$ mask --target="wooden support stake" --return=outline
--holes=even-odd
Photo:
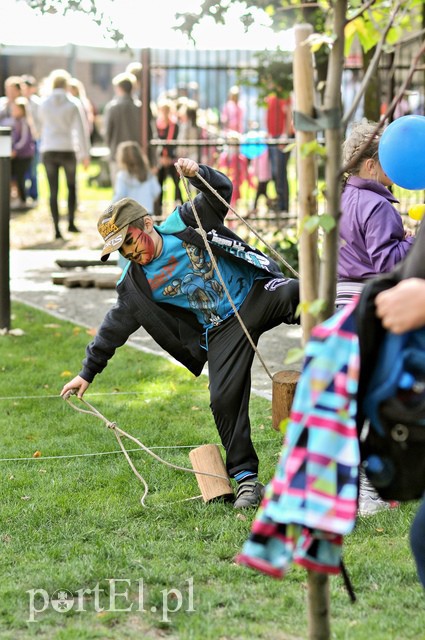
[[[285,370],[276,373],[273,375],[272,384],[272,428],[278,431],[281,421],[289,417],[292,404],[295,393],[296,387],[300,374],[298,371],[290,370]]]
[[[192,466],[195,471],[201,471],[225,477],[220,478],[196,474],[196,477],[205,503],[215,499],[220,498],[228,499],[233,498],[234,494],[228,478],[226,481],[227,473],[218,445],[211,444],[204,445],[192,450],[189,455]]]
[[[327,574],[321,573],[309,570],[308,573],[308,588],[309,616],[308,623],[309,631],[308,640],[329,640],[331,636],[330,633],[330,611],[329,582]]]
[[[310,47],[306,44],[308,39],[313,33],[311,24],[297,24],[294,29],[296,44],[293,63],[295,106],[297,111],[307,116],[314,117],[314,84],[313,57]],[[314,154],[302,154],[304,144],[313,142],[316,138],[316,133],[297,129],[296,134],[297,152],[299,219],[300,223],[317,212],[316,177],[316,164]],[[309,640],[328,640],[330,636],[329,607],[329,575],[308,571],[309,613]],[[299,241],[300,298],[302,303],[312,303],[318,296],[318,281],[319,267],[317,247],[317,232],[310,233],[304,228]],[[304,345],[308,340],[316,320],[312,314],[307,312],[301,312],[301,322]]]
[[[316,156],[312,153],[306,154],[304,150],[305,145],[314,143],[317,134],[313,131],[306,131],[302,130],[296,130],[297,165],[298,183],[298,211],[301,230],[299,241],[300,300],[303,305],[301,313],[301,325],[304,345],[308,340],[310,333],[316,322],[316,318],[309,312],[308,305],[318,298],[319,258],[317,249],[318,243],[318,230],[311,231],[302,225],[312,216],[317,215],[317,179]],[[298,24],[294,28],[296,47],[294,52],[293,65],[295,106],[296,111],[308,117],[314,118],[314,76],[313,57],[310,47],[307,43],[309,37],[313,36],[313,27],[309,24]]]

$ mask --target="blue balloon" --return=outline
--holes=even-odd
[[[405,189],[416,190],[425,189],[425,116],[413,115],[407,115],[394,120],[384,131],[379,143],[379,161],[386,175],[397,185]]]
[[[242,144],[240,146],[240,153],[249,159],[253,159],[259,156],[267,150],[267,146],[264,142],[264,137],[256,133],[251,134],[249,133],[244,136]]]

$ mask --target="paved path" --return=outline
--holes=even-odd
[[[115,301],[117,295],[113,289],[81,288],[66,288],[65,286],[52,284],[52,273],[60,270],[56,263],[57,259],[81,259],[98,260],[100,251],[22,250],[13,250],[11,254],[11,290],[13,299],[32,305],[49,313],[56,317],[72,321],[79,325],[91,328],[98,327],[107,311]],[[300,346],[301,329],[282,325],[262,335],[258,347],[261,356],[272,375],[278,371],[291,368],[299,369],[299,366],[288,366],[283,363],[287,349]],[[252,373],[252,384],[253,392],[271,399],[272,383],[259,359],[255,357]],[[150,337],[144,330],[140,328],[127,343],[143,351],[170,358]],[[116,273],[118,278],[120,270],[116,267],[101,266],[95,268],[101,273]]]

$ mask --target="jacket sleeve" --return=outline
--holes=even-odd
[[[90,154],[90,140],[88,130],[88,126],[85,121],[82,111],[82,107],[79,105],[74,103],[74,115],[73,122],[75,130],[77,135],[78,141],[78,155],[79,159],[89,158]]]
[[[119,298],[117,303],[109,310],[104,319],[94,340],[86,347],[86,356],[83,361],[83,367],[79,375],[88,382],[92,382],[95,376],[103,371],[109,360],[114,354],[117,348],[125,344],[131,334],[135,332],[141,325],[134,315]]]
[[[375,206],[365,225],[364,235],[367,252],[374,269],[377,274],[391,271],[395,266],[399,262],[406,256],[414,243],[414,237],[405,238],[403,226],[401,218],[392,205],[385,200]]]
[[[192,185],[201,192],[194,198],[194,205],[205,230],[208,231],[222,224],[228,211],[228,206],[222,203],[212,191],[199,179],[195,177],[189,180]],[[206,165],[200,165],[199,173],[206,182],[228,203],[230,202],[233,186],[229,178],[222,173]],[[190,202],[186,202],[180,208],[180,215],[184,223],[188,226],[195,228],[198,226],[192,210]]]

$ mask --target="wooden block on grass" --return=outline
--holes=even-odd
[[[195,474],[201,491],[204,502],[208,502],[215,499],[222,498],[227,500],[233,498],[234,495],[222,457],[218,445],[210,444],[198,447],[190,452],[189,456],[192,466],[195,471],[201,471],[217,475],[223,477],[217,477]]]
[[[296,387],[300,374],[298,371],[289,370],[285,370],[275,373],[272,380],[272,425],[274,429],[278,431],[281,421],[289,417],[292,404],[295,393]]]

